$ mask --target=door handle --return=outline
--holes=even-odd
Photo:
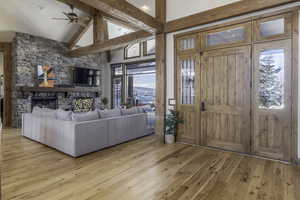
[[[201,110],[202,112],[206,111],[205,104],[205,102],[202,102],[201,105]]]

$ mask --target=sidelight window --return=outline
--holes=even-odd
[[[285,28],[284,22],[284,18],[279,18],[281,19],[277,19],[270,21],[264,22],[260,24],[260,33],[262,37],[270,37],[268,36],[283,34],[285,30],[284,28]]]
[[[284,49],[276,49],[272,50],[263,51],[260,53],[259,64],[259,81],[258,85],[259,95],[259,108],[266,109],[282,109],[284,106]]]
[[[193,37],[189,38],[185,38],[180,40],[180,50],[185,50],[194,49],[195,47],[195,38]]]
[[[181,98],[182,104],[194,104],[195,102],[195,61],[192,59],[181,60]]]

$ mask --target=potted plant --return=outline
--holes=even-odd
[[[108,98],[104,97],[101,99],[101,101],[104,107],[104,109],[106,109],[108,104]]]
[[[169,110],[170,113],[166,115],[166,124],[165,137],[165,141],[168,145],[169,144],[175,143],[176,131],[177,125],[184,122],[182,121],[184,120],[179,119],[179,112],[175,110]]]

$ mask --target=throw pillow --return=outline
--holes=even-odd
[[[46,109],[42,109],[42,113],[43,117],[47,118],[56,119],[56,110],[52,109],[50,109],[44,108]]]
[[[58,109],[56,113],[56,115],[57,119],[67,121],[71,121],[72,119],[72,111],[66,111],[62,109]]]
[[[123,116],[137,114],[138,112],[137,113],[137,108],[135,107],[131,107],[133,108],[126,109],[122,109],[122,114]]]
[[[42,109],[40,107],[36,106],[35,106],[32,111],[32,113],[33,115],[38,117],[42,117]]]

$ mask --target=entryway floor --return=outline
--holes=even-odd
[[[195,147],[183,144],[165,145],[159,143],[154,136],[147,137],[100,151],[75,159],[43,145],[20,136],[20,130],[12,129],[2,130],[2,154],[3,158],[2,165],[2,196],[4,200],[70,200],[151,200],[166,199],[175,200],[179,199],[192,200],[272,200],[300,200],[300,168],[274,161],[253,158],[233,153]]]

